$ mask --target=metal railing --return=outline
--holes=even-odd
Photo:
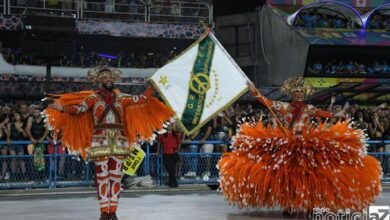
[[[82,7],[80,7],[80,19],[93,19],[116,20],[125,20],[136,21],[147,22],[147,14],[146,14],[148,6],[144,4],[140,4],[133,0],[128,3],[124,3],[120,1],[116,0],[109,1],[102,2],[92,1],[82,1]]]
[[[167,4],[167,1],[155,1],[149,8],[148,15],[148,22],[164,22],[176,23],[180,22],[181,23],[199,23],[200,20],[204,21],[204,23],[211,23],[212,8],[209,4],[200,2],[173,1],[169,1],[169,4]]]
[[[37,170],[34,164],[34,155],[4,155],[0,156],[0,174],[2,174],[0,181],[0,189],[16,189],[45,188],[54,189],[59,187],[80,186],[89,186],[94,184],[95,176],[93,162],[84,161],[78,156],[66,154],[58,154],[58,146],[55,146],[55,150],[53,155],[48,154],[44,156],[44,169]],[[195,183],[200,184],[217,185],[219,176],[216,165],[223,153],[203,153],[187,151],[179,154],[176,176],[179,184],[191,184]],[[146,155],[145,159],[137,171],[137,176],[146,176],[150,175],[154,180],[156,185],[162,185],[168,182],[168,177],[164,165],[164,156],[159,156],[155,153],[150,153],[150,147],[147,143],[144,147]],[[383,170],[382,182],[390,182],[390,152],[368,153],[375,157],[381,162]],[[31,144],[31,141],[12,141],[10,145],[24,145]],[[384,141],[368,141],[369,144],[390,144],[390,140]],[[228,144],[227,142],[219,141],[205,141],[209,144]],[[191,141],[185,145],[199,145],[200,141]],[[5,141],[0,141],[0,145],[6,144]]]
[[[23,188],[27,189],[32,188],[41,188],[43,187],[51,189],[59,187],[72,186],[92,185],[94,181],[94,164],[84,161],[78,156],[66,154],[58,154],[58,146],[55,146],[53,155],[49,154],[44,155],[43,160],[44,168],[39,170],[34,165],[34,155],[1,155],[0,158],[1,175],[0,184],[0,189],[12,189]],[[9,145],[23,145],[25,146],[32,143],[29,141],[12,141]],[[0,141],[1,145],[7,144],[3,141]],[[49,144],[47,141],[43,144]]]
[[[79,19],[121,20],[128,21],[154,22],[169,23],[199,23],[200,19],[207,23],[212,23],[213,10],[211,2],[184,1],[180,0],[176,1],[144,1],[132,0],[128,1],[116,0],[94,0],[90,1],[84,0],[17,0],[13,1],[9,0],[0,0],[0,8],[2,13],[8,15],[27,15],[31,14],[35,15],[54,16],[69,17]]]
[[[7,14],[7,7],[6,6],[7,0],[2,0],[4,1],[0,1],[0,13]]]
[[[21,0],[13,1],[7,0],[10,1],[8,10],[8,14],[15,15],[19,15],[21,14],[26,15],[31,14],[35,15],[56,16],[67,17],[78,18],[79,16],[80,1],[76,0]]]

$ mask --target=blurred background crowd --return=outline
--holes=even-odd
[[[154,68],[161,67],[175,56],[175,52],[171,51],[166,54],[159,52],[125,52],[121,51],[117,54],[111,55],[101,53],[91,50],[86,50],[82,45],[76,54],[70,57],[63,54],[62,56],[50,61],[52,66],[71,67],[77,67],[86,68],[101,65],[106,65],[121,68]],[[12,65],[38,65],[42,66],[46,65],[48,61],[46,58],[38,56],[34,53],[29,54],[24,52],[19,48],[2,48],[1,54],[2,53],[5,60]]]

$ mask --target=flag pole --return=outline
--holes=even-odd
[[[263,103],[275,118],[277,122],[279,125],[280,126],[281,126],[283,131],[286,135],[288,134],[285,127],[284,127],[282,123],[277,116],[270,106],[265,102]],[[261,96],[261,94],[257,88],[254,89],[256,89],[256,93],[260,94]],[[255,85],[249,80],[248,79],[248,83],[253,84],[251,85]]]
[[[235,65],[237,69],[238,69],[240,73],[246,80],[248,84],[253,84],[246,74],[242,71],[242,70],[230,55],[217,39],[214,35],[211,30],[212,29],[208,27],[206,33],[207,33],[209,37],[211,37],[213,41],[217,44],[222,51],[226,55],[233,65]],[[274,116],[278,123],[282,128],[282,129],[287,135],[286,129],[283,125],[270,106],[267,106],[269,105],[265,103],[265,105],[269,110],[273,116]],[[257,90],[259,89],[256,89],[258,94],[262,94]]]

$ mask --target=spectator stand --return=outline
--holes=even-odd
[[[385,30],[389,32],[390,30],[390,3],[388,3],[381,6],[380,6],[369,12],[364,15],[363,16],[364,27],[367,29],[381,29]]]
[[[113,0],[101,1],[96,0],[92,1],[82,1],[82,5],[80,8],[80,19],[99,19],[110,20],[133,21],[148,22],[147,16],[146,12],[148,11],[148,5],[145,4],[145,1],[132,0],[128,1],[118,0]]]
[[[33,164],[33,155],[13,156],[0,156],[0,164],[9,163],[13,160],[19,161],[23,159],[26,164],[27,168],[25,175],[18,173],[14,174],[0,180],[0,189],[18,189],[45,188],[54,189],[60,187],[83,186],[89,186],[94,184],[94,168],[93,162],[86,162],[73,155],[65,154],[59,154],[57,150],[58,145],[53,155],[47,154],[44,156],[46,165],[45,170],[40,173],[35,170]],[[218,171],[215,166],[223,153],[180,153],[180,161],[177,176],[179,184],[197,184],[218,185]],[[152,176],[157,186],[165,184],[167,180],[166,172],[163,168],[162,161],[164,157],[157,157],[156,153],[150,151],[150,147],[147,143],[144,147],[147,156],[137,171],[137,176]],[[368,153],[379,159],[382,164],[384,174],[382,180],[384,182],[390,182],[390,152],[382,152],[380,153]],[[210,175],[202,175],[206,168],[205,158],[211,157]],[[376,144],[380,143],[390,145],[390,139],[383,141],[367,141],[368,144]],[[191,166],[196,168],[196,175],[185,175],[185,172],[189,170]],[[11,144],[32,144],[26,140],[21,142],[11,142]],[[206,141],[206,143],[213,144],[221,144],[221,141]],[[199,141],[192,141],[186,144],[199,144]],[[61,170],[60,166],[64,166],[62,174],[58,175]],[[61,165],[61,158],[65,158],[65,163]],[[4,140],[0,144],[5,144]]]
[[[362,57],[355,59],[348,58],[350,59],[337,58],[333,57],[333,58],[327,60],[325,56],[320,60],[309,59],[306,69],[306,76],[310,76],[314,77],[318,76],[329,77],[338,77],[336,78],[345,77],[351,77],[358,78],[356,77],[369,78],[390,78],[390,60],[386,57],[378,58],[378,61],[374,58],[369,59],[365,57]]]
[[[50,61],[53,67],[79,67],[84,68],[93,67],[97,65],[105,65],[114,66],[120,68],[136,68],[141,69],[154,68],[158,68],[166,64],[166,62],[174,57],[177,52],[175,47],[173,50],[165,53],[159,51],[145,52],[149,50],[144,48],[145,51],[134,51],[126,53],[120,51],[115,55],[111,55],[97,52],[93,50],[85,50],[82,52],[78,52],[71,56],[65,55],[64,53],[55,57],[50,57]],[[48,63],[47,57],[37,55],[33,53],[24,52],[21,48],[7,48],[3,47],[0,56],[0,64],[8,65],[5,62],[9,65],[25,65],[42,66]],[[40,71],[38,73],[42,73],[43,67],[33,69],[36,71]],[[23,71],[23,67],[18,67],[18,71]],[[38,74],[36,72],[30,71],[29,74]],[[0,71],[4,71],[4,68],[0,68]],[[137,70],[137,72],[142,72],[142,70]],[[143,72],[148,72],[148,70],[143,70]],[[76,70],[76,72],[80,72],[80,70]],[[73,69],[71,72],[75,72]]]
[[[319,102],[327,100],[332,96],[335,96],[341,99],[350,100],[349,102],[363,105],[374,104],[378,105],[384,102],[388,102],[389,98],[388,96],[389,92],[389,84],[383,84],[377,81],[371,82],[366,83],[357,81],[358,82],[341,82],[334,86],[335,87],[325,89],[311,98],[312,101]]]
[[[24,15],[55,16],[79,19],[119,20],[124,21],[152,22],[165,23],[197,23],[201,20],[207,23],[212,23],[212,13],[213,10],[211,1],[189,1],[184,0],[174,1],[148,1],[132,0],[128,1],[124,0],[95,0],[91,1],[81,0],[82,1],[74,0],[22,0],[14,1],[6,0],[2,0],[0,4],[3,13],[7,15]]]
[[[18,15],[36,15],[55,16],[75,18],[79,18],[79,10],[82,1],[72,0],[41,0],[43,1],[35,0],[20,0],[16,1],[8,1],[8,10],[5,11],[5,14]]]
[[[340,2],[334,1],[326,1],[322,2],[317,2],[310,4],[306,5],[294,13],[287,17],[287,23],[292,26],[299,28],[345,28],[352,29],[357,28],[359,29],[363,27],[363,22],[361,17],[358,11],[352,7],[346,4]]]
[[[60,93],[92,89],[91,88],[91,83],[87,82],[86,77],[87,70],[85,68],[77,67],[66,67],[56,66],[52,67],[50,84],[48,88],[44,88],[47,81],[46,74],[46,68],[42,66],[17,64],[19,65],[11,65],[4,60],[2,54],[0,54],[0,98],[10,100],[31,99],[38,100],[42,99],[43,92],[48,90]],[[119,68],[124,74],[123,82],[118,86],[122,91],[132,93],[130,94],[143,92],[147,84],[146,78],[155,72],[156,68]]]
[[[317,90],[316,94],[310,97],[307,101],[311,104],[323,106],[327,106],[331,97],[335,97],[337,103],[343,104],[347,102],[351,104],[355,104],[365,109],[369,106],[377,106],[385,102],[390,102],[390,80],[384,79],[371,79],[359,78],[351,80],[343,78],[331,78],[309,77],[305,79],[313,84]],[[279,87],[265,87],[261,89],[262,94],[271,99],[285,102],[290,101],[288,96],[282,94]]]
[[[165,23],[165,22],[176,23],[199,23],[199,21],[203,21],[205,23],[212,23],[212,5],[207,1],[165,1],[160,0],[156,1],[152,1],[152,4],[148,8],[148,22]]]

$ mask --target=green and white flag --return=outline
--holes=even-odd
[[[150,79],[151,82],[161,95],[166,103],[175,111],[179,124],[186,134],[192,134],[209,120],[230,105],[237,99],[248,91],[247,78],[243,72],[226,51],[212,33],[205,35],[173,60],[158,70]]]

